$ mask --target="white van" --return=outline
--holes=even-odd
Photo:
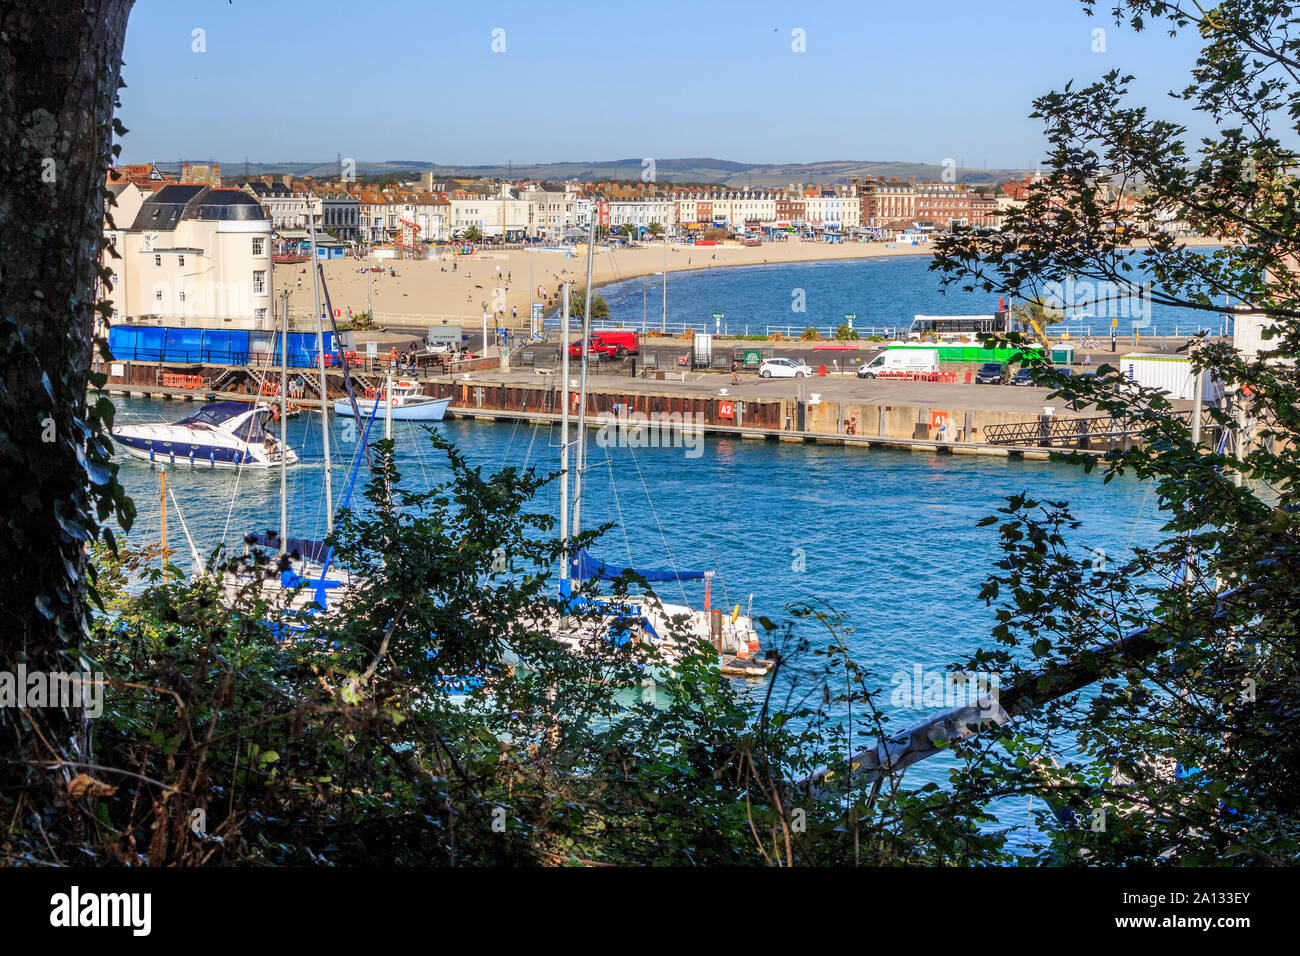
[[[917,373],[931,373],[939,371],[939,353],[936,347],[914,347],[902,346],[889,348],[869,363],[859,366],[857,373],[858,377],[864,379],[875,379],[880,372]]]

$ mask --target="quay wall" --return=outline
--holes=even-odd
[[[898,443],[900,447],[941,447],[954,452],[1038,457],[1043,448],[986,445],[982,437],[990,425],[1025,423],[1028,413],[967,407],[938,401],[926,405],[796,399],[754,400],[674,392],[667,381],[651,392],[622,389],[614,382],[589,381],[586,412],[595,425],[608,416],[675,422],[686,421],[712,431],[738,433],[748,437],[869,444]],[[484,359],[457,370],[457,377],[422,379],[424,393],[436,398],[451,397],[449,414],[470,417],[541,420],[559,419],[563,397],[559,382],[504,383],[472,380],[470,365],[495,370],[497,359]],[[166,366],[152,362],[124,362],[100,369],[109,374],[106,391],[177,398],[252,398],[258,391],[251,369],[226,366]],[[314,406],[320,394],[312,375],[303,393],[290,393],[290,402]],[[190,389],[164,385],[164,376],[197,375],[203,386]],[[345,395],[341,370],[327,372],[329,398]],[[352,377],[359,390],[382,383],[382,377],[355,370]],[[1089,451],[1096,453],[1106,450],[1095,443]]]

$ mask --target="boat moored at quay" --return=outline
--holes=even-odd
[[[153,462],[188,463],[197,467],[265,469],[298,462],[297,454],[285,445],[267,426],[278,416],[273,406],[230,401],[209,403],[196,413],[174,423],[125,424],[111,430],[111,438],[120,449],[132,457]]]

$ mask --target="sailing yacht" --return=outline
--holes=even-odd
[[[261,533],[246,535],[246,544],[273,549],[290,564],[277,576],[266,576],[261,568],[248,568],[239,573],[228,571],[222,582],[223,601],[231,605],[252,588],[276,612],[273,627],[300,630],[302,625],[293,621],[294,614],[326,612],[348,594],[351,583],[350,577],[329,577],[333,559],[333,548],[319,540],[289,537],[287,510],[287,470],[281,462],[281,511],[279,534]],[[311,226],[313,292],[317,325],[322,439],[324,461],[323,488],[328,536],[333,530],[334,513],[329,411],[320,290],[321,272],[317,255],[314,223],[308,215]],[[374,417],[381,404],[377,398],[371,407],[341,507],[346,509],[352,495]],[[281,417],[287,417],[287,349],[281,349],[282,360],[280,389]],[[287,343],[289,330],[287,299],[282,311],[282,332]],[[392,403],[390,401],[386,433],[391,434]],[[349,412],[353,411],[352,399],[349,395]]]
[[[773,661],[760,658],[761,646],[750,615],[741,613],[737,604],[730,614],[711,606],[712,571],[642,570],[632,571],[647,583],[702,580],[705,584],[704,607],[701,611],[686,604],[663,603],[654,595],[602,597],[574,593],[583,581],[608,581],[626,577],[630,569],[611,566],[584,551],[570,552],[569,455],[569,335],[568,284],[563,287],[562,316],[561,380],[566,393],[561,403],[560,472],[560,530],[563,552],[559,583],[562,613],[561,620],[549,624],[558,641],[578,651],[592,641],[643,644],[657,649],[662,668],[673,670],[704,641],[715,647],[722,674],[744,676],[767,676]],[[585,451],[586,384],[589,343],[594,222],[589,236],[579,389],[576,399],[578,410],[577,466],[574,475],[575,492],[572,513],[572,535],[579,533]]]

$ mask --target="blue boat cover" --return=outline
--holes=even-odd
[[[582,580],[595,579],[614,580],[622,576],[627,569],[608,565],[604,562],[594,558],[584,549],[578,552],[570,565],[573,578]],[[632,570],[647,582],[702,580],[705,576],[704,571],[685,570],[679,571],[660,569],[638,570]]]
[[[324,542],[312,539],[305,539],[290,537],[287,540],[286,554],[297,555],[304,559],[319,562],[323,561],[329,549]],[[271,533],[258,533],[245,536],[246,543],[261,546],[277,551],[281,550],[279,534]]]

